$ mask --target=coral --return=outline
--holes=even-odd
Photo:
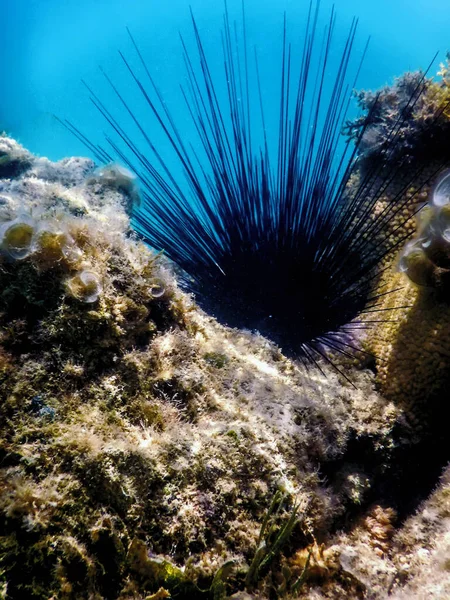
[[[434,187],[423,190],[421,208],[416,217],[410,216],[419,209],[413,205],[406,206],[404,212],[408,225],[407,234],[397,228],[392,234],[401,242],[402,237],[410,238],[396,258],[394,267],[387,269],[380,283],[379,291],[386,294],[377,303],[378,314],[390,314],[366,339],[366,348],[376,356],[378,381],[385,396],[409,408],[412,426],[426,427],[429,420],[437,410],[442,410],[442,396],[448,384],[450,345],[448,326],[450,322],[449,283],[447,256],[449,251],[446,239],[446,205],[443,199],[448,198],[446,189],[447,175],[446,171],[438,177]]]
[[[384,249],[384,263],[386,267],[404,243],[415,234],[417,229],[416,214],[427,201],[431,186],[440,172],[450,164],[450,153],[447,141],[450,133],[450,122],[448,108],[450,101],[449,84],[445,65],[441,65],[440,79],[436,80],[421,72],[407,73],[396,79],[395,83],[375,92],[363,90],[355,94],[362,112],[362,116],[346,124],[346,131],[349,137],[359,141],[355,179],[373,183],[363,185],[363,193],[372,195],[370,187],[374,185],[373,181],[383,182],[383,192],[370,207],[368,216],[373,223],[368,232]],[[408,248],[411,261],[415,262],[416,278],[422,282],[429,281],[430,274],[425,260],[420,260],[420,255],[411,244]],[[397,168],[391,180],[386,180],[383,164],[386,159]],[[381,284],[386,283],[385,279],[381,278]]]
[[[377,177],[380,162],[385,153],[384,140],[393,123],[399,122],[397,153],[390,158],[399,165],[397,177],[387,186],[383,197],[379,197],[369,218],[373,220],[372,232],[385,249],[385,270],[377,283],[376,294],[381,294],[367,319],[377,323],[365,338],[364,348],[375,356],[377,378],[383,395],[405,408],[411,426],[416,430],[432,430],[430,420],[442,410],[442,396],[448,383],[450,339],[447,334],[450,313],[448,299],[448,266],[446,232],[446,204],[448,200],[448,179],[445,167],[448,162],[447,141],[450,124],[446,107],[450,100],[446,67],[441,65],[440,79],[434,80],[420,73],[408,73],[397,80],[394,86],[384,88],[376,93],[362,91],[359,95],[360,104],[366,112],[372,110],[369,123],[363,117],[349,126],[352,135],[359,135],[365,125],[358,161],[360,178],[366,173]],[[416,103],[408,105],[408,97],[413,86],[424,88]],[[407,184],[410,170],[420,173],[414,187]],[[397,207],[393,216],[379,220],[378,216],[385,214],[394,203]]]

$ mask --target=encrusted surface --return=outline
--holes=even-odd
[[[420,456],[420,469],[427,469],[423,443],[434,433],[428,400],[436,412],[448,381],[450,349],[450,314],[446,300],[413,286],[391,269],[379,285],[400,290],[383,298],[381,308],[409,306],[368,336],[365,345],[378,355],[372,370],[356,365],[345,367],[353,386],[326,364],[310,371],[284,357],[275,346],[256,334],[224,328],[199,310],[191,298],[180,291],[167,263],[132,236],[127,215],[137,195],[125,172],[112,169],[106,178],[88,159],[67,159],[58,163],[34,157],[9,138],[0,137],[0,420],[0,577],[4,598],[122,599],[193,598],[396,598],[449,597],[447,475],[415,516],[405,517],[418,506],[422,480],[402,493],[402,471],[414,472],[410,462]],[[401,218],[414,231],[413,209],[405,205]],[[446,458],[432,456],[431,476]],[[416,504],[404,508],[402,498],[417,494]],[[392,235],[398,235],[398,222],[391,222]]]

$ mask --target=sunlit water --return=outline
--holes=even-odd
[[[91,138],[99,142],[106,126],[89,101],[89,95],[81,83],[82,78],[116,110],[117,103],[98,69],[103,67],[128,95],[127,99],[136,100],[139,112],[139,101],[117,53],[119,49],[132,56],[132,50],[125,27],[129,27],[138,42],[159,87],[183,133],[190,137],[192,130],[178,86],[185,82],[185,67],[183,62],[179,32],[183,34],[188,46],[192,48],[194,42],[189,10],[191,5],[200,30],[213,74],[217,78],[219,93],[224,80],[220,35],[223,7],[222,1],[183,0],[0,0],[0,21],[2,25],[0,127],[18,139],[33,152],[56,159],[71,155],[87,155],[89,151],[54,119],[53,114],[69,119]],[[352,16],[360,17],[354,55],[356,65],[369,34],[371,41],[357,87],[374,89],[392,81],[393,77],[406,71],[426,68],[437,51],[439,55],[431,70],[434,74],[450,45],[450,13],[446,0],[380,0],[364,2],[357,0],[336,0],[337,21],[335,35],[336,56],[347,34]],[[276,131],[283,11],[287,13],[289,38],[293,44],[293,68],[298,62],[308,2],[295,0],[245,0],[248,48],[256,47],[262,71],[262,87],[268,113],[274,115],[272,126]],[[161,131],[148,120],[150,134],[155,145],[163,147],[167,143]],[[331,0],[321,2],[321,29],[328,19],[332,4]],[[240,0],[228,0],[231,19],[240,19]],[[145,112],[138,114],[145,123]]]

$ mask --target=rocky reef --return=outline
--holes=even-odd
[[[166,598],[192,599],[347,598],[449,598],[449,491],[446,388],[450,369],[450,308],[445,287],[415,285],[394,267],[385,272],[378,289],[397,289],[382,298],[382,309],[396,309],[396,317],[378,326],[364,338],[364,348],[378,357],[364,355],[346,366],[346,378],[325,363],[312,370],[284,357],[276,346],[257,334],[225,328],[200,310],[178,286],[169,262],[143,245],[130,228],[130,212],[139,195],[131,175],[117,166],[99,169],[90,159],[72,158],[55,163],[34,156],[5,135],[0,138],[0,594],[5,600],[28,599],[151,600]],[[445,102],[445,74],[441,83],[428,82],[427,95],[411,118],[410,130],[440,102]],[[378,139],[391,112],[381,109],[370,138]],[[411,217],[406,232],[415,232],[417,207],[404,204],[401,211]],[[376,161],[377,150],[368,140],[365,161]],[[434,154],[425,168],[436,169],[440,158]],[[412,156],[424,156],[414,150],[414,135],[407,142]],[[382,108],[403,88],[399,83]],[[425,204],[431,191],[425,186],[421,198]],[[440,115],[435,127],[447,127]],[[392,235],[400,235],[391,221]]]

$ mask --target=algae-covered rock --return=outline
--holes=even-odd
[[[377,393],[374,372],[357,365],[349,366],[345,378],[325,364],[308,370],[283,356],[275,346],[257,334],[224,328],[197,308],[193,300],[179,289],[169,262],[140,243],[129,228],[129,214],[138,192],[117,168],[99,172],[88,159],[68,159],[55,163],[33,157],[8,138],[0,138],[1,147],[10,161],[27,160],[27,168],[0,172],[0,423],[0,589],[6,599],[64,599],[255,598],[299,597],[360,598],[372,583],[375,595],[382,586],[352,567],[351,552],[343,553],[344,541],[354,541],[372,519],[374,545],[382,554],[390,551],[398,499],[385,493],[385,482],[407,468],[407,450],[418,445],[401,405]]]

